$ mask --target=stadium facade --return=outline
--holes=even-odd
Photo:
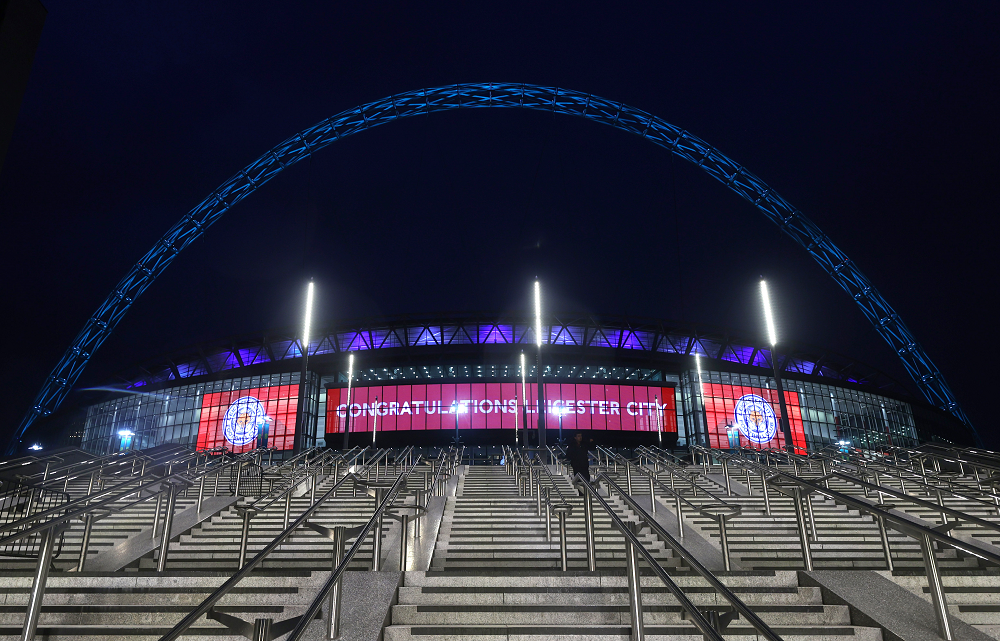
[[[173,443],[202,447],[224,446],[239,452],[265,443],[282,451],[293,449],[296,424],[304,427],[300,446],[342,445],[346,429],[352,444],[371,443],[374,435],[380,445],[449,443],[458,434],[466,444],[531,443],[537,436],[536,336],[530,318],[454,315],[366,320],[319,332],[309,345],[304,391],[301,342],[294,335],[281,333],[204,346],[149,361],[122,376],[105,398],[87,407],[81,446],[94,454]],[[660,322],[574,315],[549,318],[543,328],[542,366],[548,443],[556,441],[559,431],[588,430],[599,440],[613,445],[652,443],[687,445],[783,447],[780,412],[769,346],[722,331],[708,331]],[[818,449],[845,440],[858,447],[909,446],[930,440],[972,445],[974,437],[960,421],[910,394],[901,384],[872,368],[827,351],[779,347],[778,354],[793,441],[798,448]]]

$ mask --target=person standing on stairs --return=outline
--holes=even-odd
[[[589,482],[591,481],[589,470],[589,452],[596,447],[593,439],[589,439],[585,444],[583,432],[577,432],[569,444],[566,451],[566,457],[572,469],[574,480],[578,473]]]

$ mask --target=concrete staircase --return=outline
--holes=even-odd
[[[56,640],[159,639],[236,571],[243,518],[231,507],[170,542],[166,572],[156,573],[157,552],[149,553],[117,572],[69,571],[76,563],[82,526],[76,522],[67,533],[64,549],[49,576],[36,638]],[[217,610],[252,622],[257,618],[272,618],[277,622],[300,614],[329,576],[331,566],[331,542],[313,531],[302,527],[216,606]],[[19,638],[37,561],[33,559],[7,559],[0,580],[0,640]],[[374,499],[346,484],[318,510],[311,521],[328,527],[361,525],[367,521],[375,507]],[[89,548],[100,550],[151,526],[155,501],[100,521],[101,545],[93,537]],[[285,500],[280,501],[252,519],[247,558],[251,558],[284,529]],[[243,639],[216,621],[203,617],[186,633],[185,638]],[[370,535],[351,563],[350,570],[369,570],[373,559]],[[290,505],[290,522],[312,503],[305,483]],[[384,544],[400,536],[395,521],[387,520],[382,535]],[[321,477],[316,490],[317,499],[337,482],[332,476]],[[197,500],[193,497],[177,500],[177,512]],[[396,475],[383,469],[381,476],[370,480],[395,480]]]
[[[594,506],[599,571],[586,571],[582,500],[566,478],[557,475],[552,483],[574,507],[568,526],[570,545],[570,572],[560,571],[558,539],[546,541],[544,520],[537,515],[535,498],[519,496],[515,480],[500,466],[473,466],[460,481],[456,497],[449,499],[430,572],[406,572],[385,633],[385,641],[403,641],[410,638],[433,641],[532,639],[581,639],[622,640],[630,638],[629,600],[625,573],[624,540],[601,507]],[[799,586],[796,571],[760,571],[723,573],[723,580],[785,639],[882,639],[880,629],[853,625],[847,606],[823,604],[820,588]],[[647,639],[702,639],[702,635],[684,619],[680,605],[659,579],[647,573],[642,577],[644,621]],[[696,604],[726,612],[730,608],[707,583],[679,560],[647,529],[639,537]],[[729,626],[726,638],[757,638],[755,630],[739,619]],[[634,516],[617,501],[612,504],[621,518],[634,520]]]
[[[384,631],[385,641],[539,640],[624,641],[631,633],[624,539],[600,505],[594,504],[597,572],[587,571],[583,501],[576,487],[554,467],[541,478],[555,502],[564,501],[573,508],[566,521],[569,572],[561,571],[558,525],[553,514],[550,540],[535,496],[520,496],[516,481],[502,466],[476,465],[463,469],[450,497],[434,499],[445,507],[437,535],[426,538],[426,565],[404,573],[393,605],[385,604],[389,624]],[[156,552],[147,554],[118,572],[74,572],[83,524],[72,524],[48,582],[39,628],[40,639],[158,639],[236,570],[242,522],[236,508],[228,508],[171,541],[166,573],[156,573]],[[858,608],[828,596],[804,569],[792,500],[771,490],[768,516],[759,476],[731,475],[732,496],[727,493],[720,465],[685,467],[699,486],[743,509],[727,523],[734,569],[716,575],[785,640],[883,639],[882,631],[858,614]],[[905,535],[890,533],[895,570],[887,573],[877,524],[870,517],[816,496],[812,502],[817,532],[811,544],[816,570],[862,570],[875,572],[930,606],[919,546]],[[305,528],[294,535],[218,605],[218,610],[252,622],[256,617],[283,620],[301,613],[330,574],[330,541]],[[1000,571],[949,548],[937,551],[951,615],[1000,640]],[[702,639],[665,586],[640,561],[645,632],[649,639]],[[0,558],[0,640],[19,638],[36,560]],[[639,539],[694,603],[706,610],[729,612],[730,606],[647,527],[639,531]],[[89,550],[92,557],[152,525],[154,500],[102,519],[94,528]],[[375,501],[346,487],[319,510],[312,520],[328,527],[366,523]],[[283,499],[251,520],[248,559],[284,529]],[[720,549],[717,523],[697,512],[685,510],[686,543],[693,552],[699,538],[704,546]],[[187,638],[241,639],[216,621],[203,618],[188,632]],[[1000,522],[994,507],[946,497],[945,504],[992,522]],[[883,500],[933,524],[942,523],[940,512],[887,497]],[[969,476],[942,480],[990,502],[992,496]],[[1000,537],[978,526],[965,524],[952,531],[993,545]],[[726,639],[758,639],[758,634],[739,618],[726,628]],[[676,523],[672,500],[660,493],[657,514],[662,523]],[[350,565],[362,573],[372,567],[370,538]],[[399,536],[398,524],[388,520],[382,536],[386,559]],[[633,473],[632,496],[642,504],[649,500],[648,482]],[[290,521],[310,505],[306,487],[291,499]],[[619,518],[634,521],[636,517],[617,496],[607,499]],[[864,490],[834,479],[832,489],[864,498]],[[701,506],[716,501],[702,492],[685,491],[686,499]],[[331,487],[336,479],[321,476],[316,497]],[[797,470],[802,477],[819,478],[819,466]],[[192,495],[178,498],[178,513],[197,499]],[[661,471],[657,478],[669,487],[669,475]],[[624,471],[618,471],[617,483],[626,488]],[[71,495],[86,491],[71,484]],[[396,478],[383,470],[381,481]]]
[[[873,570],[930,603],[930,595],[919,545],[914,539],[890,529],[889,534],[895,569],[887,572],[877,523],[871,517],[819,496],[812,497],[817,536],[810,541],[816,570]],[[762,483],[758,474],[746,475],[733,469],[731,473],[732,496],[727,495],[724,483],[714,480],[713,492],[743,507],[742,515],[733,519],[727,529],[734,560],[743,567],[761,570],[802,568],[801,550],[792,500],[772,490],[770,494],[771,516],[765,515]],[[1000,568],[948,547],[940,547],[936,552],[951,615],[1000,640]],[[944,505],[994,523],[1000,523],[989,488],[980,490],[970,471],[968,476],[942,481],[941,488],[956,487],[982,501],[976,502],[943,494]],[[883,494],[883,503],[934,525],[945,523],[939,511]],[[952,535],[968,536],[991,545],[1000,545],[1000,533],[967,522],[950,531]],[[837,478],[830,480],[830,489],[878,503],[878,493]],[[695,513],[685,515],[686,522],[713,541],[718,541],[717,524]],[[916,475],[904,476],[903,484],[909,493],[928,501],[937,502],[936,492],[916,491]],[[788,473],[798,472],[801,478],[818,479],[823,473],[817,463],[813,468],[784,466],[777,467]],[[708,486],[710,479],[703,466],[688,466],[688,472],[697,472],[702,476],[698,483]],[[707,467],[711,479],[723,479],[721,465]],[[899,492],[901,485],[883,476],[882,484]],[[707,502],[706,498],[688,497],[694,504]],[[665,471],[658,476],[667,484],[669,475]]]

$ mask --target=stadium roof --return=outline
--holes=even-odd
[[[634,350],[681,356],[699,354],[706,358],[770,369],[770,348],[762,341],[754,341],[725,330],[651,320],[593,316],[576,314],[549,317],[545,326],[544,344],[625,351]],[[364,319],[346,322],[315,332],[309,346],[309,357],[357,351],[398,349],[416,357],[422,348],[466,345],[535,345],[533,320],[527,317],[449,314],[445,316],[406,316]],[[302,354],[301,339],[291,330],[204,344],[151,359],[117,376],[127,389],[181,381],[190,378],[232,371],[235,376],[244,367],[300,358]],[[783,372],[828,378],[837,381],[873,387],[884,391],[911,396],[907,388],[891,377],[871,367],[830,351],[791,344],[779,348],[779,362]]]

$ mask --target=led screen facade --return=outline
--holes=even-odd
[[[704,403],[704,411],[711,448],[730,448],[729,433],[731,429],[738,430],[740,443],[743,447],[762,448],[784,448],[785,443],[779,421],[781,415],[777,391],[766,388],[727,384],[703,383],[701,387]],[[785,398],[794,445],[804,453],[806,446],[804,427],[798,394],[785,390]]]
[[[537,412],[536,385],[515,383],[453,383],[354,387],[350,393],[350,432],[369,432],[375,429],[376,416],[378,431],[434,430],[457,429],[524,429],[526,415],[529,429],[535,427]],[[547,422],[548,428],[556,428],[562,415],[563,429],[608,430],[657,432],[658,428],[665,432],[677,432],[675,395],[673,387],[600,384],[548,383],[545,387]],[[347,388],[327,388],[327,433],[343,433],[348,411]]]
[[[267,445],[282,450],[293,449],[294,429],[298,404],[299,384],[293,384],[203,394],[197,441],[197,449],[225,447],[234,452],[239,453],[258,447],[257,439],[262,428],[267,430]]]

